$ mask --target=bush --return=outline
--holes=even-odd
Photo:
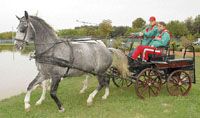
[[[122,43],[123,39],[121,38],[116,38],[113,42],[113,48],[121,48],[122,47]]]
[[[195,50],[195,52],[200,52],[200,46],[194,46]]]
[[[190,34],[186,36],[187,39],[191,41],[194,41],[195,40],[195,36],[191,34]]]
[[[183,36],[180,38],[181,42],[181,43],[183,47],[188,47],[186,46],[192,45],[192,41],[189,40],[185,37]]]
[[[4,33],[0,33],[0,39],[12,39],[15,35],[17,33],[7,32],[2,32]]]

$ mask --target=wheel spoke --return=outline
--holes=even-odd
[[[168,81],[172,84],[174,84],[178,85],[178,82],[173,79],[171,79]]]
[[[179,92],[179,88],[180,87],[176,86],[175,92],[179,94],[175,94],[178,95],[179,95],[180,90]]]
[[[138,84],[145,83],[147,82],[140,80],[139,81],[138,79]]]
[[[121,79],[121,86],[123,86],[124,82],[125,81]]]
[[[157,91],[160,91],[160,87],[154,86],[150,86],[157,89]]]
[[[178,83],[177,77],[176,76],[172,76],[172,79],[170,79],[174,82],[172,83]]]
[[[154,91],[152,87],[150,87],[151,90],[154,95],[156,96],[158,93]],[[157,89],[157,88],[156,87],[156,89]]]
[[[142,95],[146,90],[148,88],[148,84],[147,86],[144,86],[144,88],[141,92]]]
[[[149,99],[151,95],[150,94],[150,87],[148,87]]]
[[[147,68],[143,70],[138,76],[136,84],[138,96],[142,98],[154,96],[158,95],[159,92],[161,87],[161,83],[160,76],[157,72],[158,71],[156,71],[151,68]]]
[[[177,95],[175,96],[182,95],[186,95],[188,93],[191,86],[191,79],[187,72],[184,70],[177,70],[173,72],[172,72],[169,77],[167,83],[167,87],[168,91],[170,94],[171,95]]]
[[[181,94],[182,96],[184,93],[184,92],[181,86],[178,88],[180,88]]]
[[[139,89],[140,89],[145,90],[148,85],[144,85],[144,84],[141,86],[136,87]],[[142,92],[144,92],[143,90]],[[142,88],[143,88],[144,89],[142,89]]]

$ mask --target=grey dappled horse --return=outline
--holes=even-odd
[[[121,74],[123,78],[125,78],[130,75],[130,73],[128,69],[128,60],[126,56],[121,50],[113,48],[109,48],[110,52],[111,50],[113,61],[111,67],[115,67]],[[39,83],[42,87],[42,94],[40,98],[36,103],[36,105],[40,105],[45,98],[45,93],[46,95],[47,88],[49,88],[49,84],[50,85],[48,80],[46,80],[41,83]],[[91,74],[87,74],[84,76],[86,76],[85,80],[83,82],[83,86],[81,90],[80,89],[80,93],[84,93],[85,91],[88,87],[89,82],[89,78],[91,78]],[[104,46],[106,45],[100,40],[96,40],[99,41],[97,42],[103,45]],[[34,87],[35,88],[38,86]],[[104,97],[106,97],[105,95]]]
[[[34,88],[33,90],[37,88],[38,86],[42,87],[42,93],[40,99],[36,102],[36,106],[37,105],[43,104],[41,103],[45,100],[46,92],[47,90],[51,90],[50,89],[51,80],[45,79],[47,80],[42,81],[42,82],[35,85],[34,84]],[[79,93],[81,93],[79,94],[85,93],[85,92],[88,87],[89,82],[89,78],[92,78],[92,75],[87,73],[85,74],[85,78],[82,83],[83,83],[82,87]],[[104,42],[100,40],[96,40],[97,42],[95,43],[98,43],[105,47],[107,46],[103,43]],[[30,55],[30,58],[35,55],[33,54],[34,55]],[[105,96],[102,97],[103,99],[107,99],[103,97],[107,97]],[[108,50],[113,50],[111,49],[110,49]],[[124,62],[123,60],[122,64]]]
[[[47,79],[45,80],[40,83],[34,85],[34,89],[33,90],[37,88],[38,86],[42,87],[42,93],[40,99],[36,102],[36,106],[37,105],[43,104],[42,103],[45,99],[46,94],[47,90],[50,90],[51,79],[47,80],[49,79]],[[85,91],[88,87],[89,82],[89,78],[92,78],[92,75],[87,73],[85,74],[85,78],[82,83],[83,83],[82,87],[79,93],[81,94],[86,92]],[[95,43],[98,43],[105,47],[107,46],[103,43],[103,41],[101,40],[96,40]],[[87,40],[84,42],[88,42],[89,40],[89,43],[93,42],[93,43],[95,42],[87,38],[83,38]],[[30,59],[31,58],[34,56],[34,52],[33,51],[30,55]],[[110,51],[115,49],[109,49]],[[121,63],[125,63],[123,62],[125,61],[121,62]],[[105,95],[103,98],[106,97]],[[114,52],[113,50],[112,52]],[[122,61],[121,59],[120,61]],[[113,56],[113,53],[112,54]]]
[[[17,28],[18,30],[15,38],[16,40],[15,45],[17,49],[23,49],[24,45],[28,43],[32,40],[35,46],[35,56],[37,68],[39,72],[33,81],[28,86],[26,95],[24,100],[25,104],[25,109],[28,110],[30,109],[30,95],[34,85],[40,83],[49,78],[52,80],[50,94],[52,98],[58,106],[59,111],[63,112],[64,108],[56,94],[59,84],[61,77],[72,76],[79,76],[85,73],[84,71],[88,72],[92,72],[96,73],[99,84],[95,90],[88,96],[87,102],[89,105],[92,104],[93,99],[100,89],[101,90],[104,86],[106,87],[105,92],[103,99],[106,99],[109,94],[109,77],[103,76],[112,63],[112,58],[111,54],[107,48],[97,43],[72,42],[63,40],[58,38],[53,28],[48,25],[45,21],[35,16],[29,16],[25,10],[25,15],[21,18],[17,17],[20,22]],[[72,68],[66,67],[66,63],[63,62],[68,62],[71,64],[75,65],[76,69]],[[65,67],[63,65],[64,63]]]

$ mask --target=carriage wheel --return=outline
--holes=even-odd
[[[141,72],[140,73],[137,77],[136,82],[136,92],[138,96],[139,97],[143,99],[147,97],[156,96],[158,95],[161,89],[162,83],[160,74],[154,69],[148,68],[145,69]]]
[[[167,89],[170,95],[175,96],[183,96],[187,95],[190,89],[191,89],[191,85],[192,85],[191,79],[188,73],[187,73],[183,70],[177,70],[173,72],[172,72],[168,78],[167,83]]]
[[[129,87],[132,83],[132,82],[126,79],[122,79],[121,76],[121,75],[118,69],[117,69],[113,67],[111,70],[112,80],[115,86],[120,87],[126,86]]]

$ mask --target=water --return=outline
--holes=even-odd
[[[25,92],[28,85],[34,78],[36,76],[37,72],[36,66],[34,60],[29,60],[29,57],[26,55],[21,55],[21,53],[17,52],[14,53],[9,51],[5,51],[7,52],[0,52],[0,100],[11,97],[12,96],[20,94],[20,93]]]

